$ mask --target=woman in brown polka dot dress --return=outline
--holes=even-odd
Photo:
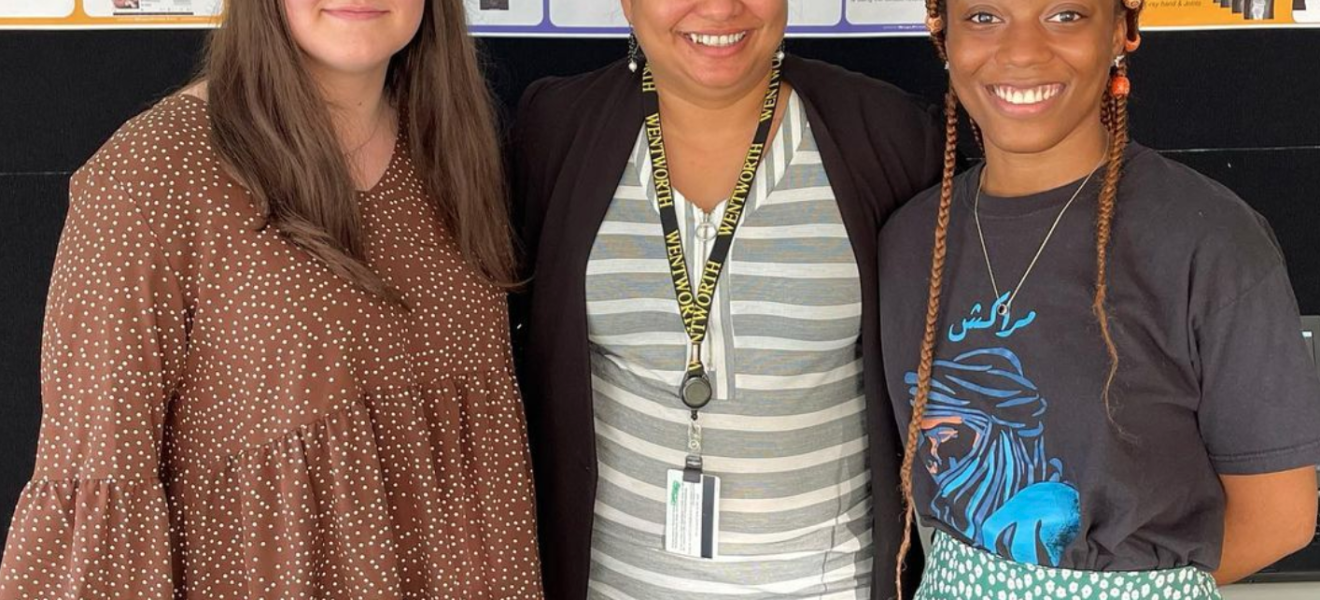
[[[463,0],[379,0],[359,2],[236,0],[212,41],[204,83],[170,97],[125,125],[72,179],[70,210],[54,271],[43,344],[43,421],[36,474],[21,496],[0,569],[1,600],[322,599],[502,599],[542,597],[524,422],[511,368],[504,290],[513,268],[490,105],[464,25]]]

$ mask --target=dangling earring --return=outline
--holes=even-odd
[[[775,55],[775,61],[783,61],[786,57],[786,42],[782,40]]]
[[[630,71],[635,73],[639,68],[639,43],[634,32],[630,32],[628,56],[628,67]]]
[[[1125,98],[1129,96],[1131,91],[1131,84],[1129,79],[1126,75],[1126,69],[1124,63],[1125,55],[1120,55],[1114,59],[1113,71],[1114,71],[1111,81],[1110,92],[1114,98]]]

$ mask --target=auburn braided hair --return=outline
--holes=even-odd
[[[915,513],[912,474],[920,439],[921,425],[928,404],[939,320],[955,170],[960,105],[951,81],[945,96],[945,148],[943,176],[934,237],[924,330],[917,374],[917,383],[910,421],[907,426],[905,448],[901,470],[901,484],[905,507],[903,539],[899,549],[895,574],[898,599],[904,597],[902,580],[906,556],[911,547]],[[1106,301],[1108,294],[1108,255],[1119,182],[1123,168],[1123,157],[1128,141],[1127,94],[1116,95],[1108,88],[1101,100],[1101,119],[1109,134],[1108,156],[1096,214],[1096,261],[1095,290],[1092,307],[1108,357],[1109,365],[1102,394],[1106,409],[1110,410],[1110,391],[1118,369],[1118,352],[1112,336]],[[939,57],[947,62],[946,0],[927,0],[927,23]],[[1116,0],[1127,27],[1127,52],[1134,51],[1140,40],[1139,21],[1142,3]],[[1111,69],[1111,79],[1127,78],[1127,62],[1120,62]]]

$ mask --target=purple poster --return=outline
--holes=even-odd
[[[629,33],[619,0],[467,0],[472,30],[475,35],[524,36],[621,36]],[[924,0],[790,0],[790,35],[865,35],[924,34]]]

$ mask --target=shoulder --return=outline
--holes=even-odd
[[[898,258],[909,257],[914,249],[928,250],[932,243],[941,195],[941,185],[937,184],[917,194],[911,201],[905,203],[891,215],[882,229],[880,237],[881,247],[881,260],[891,257]],[[974,169],[970,169],[955,176],[953,184],[955,190],[961,189],[974,174]]]
[[[883,221],[891,211],[939,179],[944,158],[945,136],[941,112],[931,104],[888,83],[826,63],[792,57],[785,62],[785,77],[808,106],[809,115],[813,125],[821,125],[829,138],[826,145],[834,147],[833,159],[848,168],[867,190],[867,196],[878,199],[878,214]]]
[[[523,94],[519,104],[516,126],[525,127],[574,120],[575,116],[586,118],[592,115],[592,108],[598,106],[624,91],[631,90],[636,76],[621,62],[616,62],[594,71],[567,77],[549,77],[538,80],[529,86]]]
[[[889,83],[829,63],[789,56],[785,63],[785,77],[802,96],[817,108],[823,119],[865,119],[864,124],[882,123],[885,127],[906,126],[924,131],[935,124],[936,110],[932,104]]]
[[[924,111],[931,106],[928,102],[887,82],[825,62],[797,57],[788,57],[785,63],[785,77],[799,90],[819,98],[818,102],[830,105],[857,105],[878,103],[885,107]]]
[[[216,167],[209,139],[209,125],[205,101],[193,95],[176,94],[167,98],[126,122],[105,143],[74,175],[74,185],[87,178],[99,178],[111,181],[128,194],[168,188],[181,181],[195,181],[199,171],[214,171]]]
[[[1234,301],[1285,266],[1285,257],[1268,221],[1239,196],[1223,185],[1185,165],[1137,145],[1126,164],[1121,182],[1115,219],[1115,243],[1124,245],[1137,261],[1168,275],[1181,270],[1195,313],[1206,314]]]
[[[1181,216],[1200,215],[1212,221],[1220,217],[1228,221],[1234,221],[1244,216],[1258,217],[1253,209],[1236,194],[1225,186],[1190,167],[1167,157],[1152,149],[1133,143],[1124,167],[1120,188],[1120,201],[1126,200],[1144,209],[1153,208]]]
[[[1268,222],[1246,202],[1227,187],[1187,166],[1142,146],[1135,145],[1124,168],[1120,189],[1117,219],[1123,219],[1126,227],[1184,245],[1185,249],[1201,254],[1216,248],[1236,248],[1269,263],[1282,262],[1282,255]]]
[[[167,98],[125,123],[110,138],[72,177],[70,183],[70,208],[86,218],[109,218],[128,210],[164,239],[178,241],[192,230],[203,214],[219,210],[216,199],[235,183],[224,175],[211,145],[206,103],[198,97],[177,94]]]

